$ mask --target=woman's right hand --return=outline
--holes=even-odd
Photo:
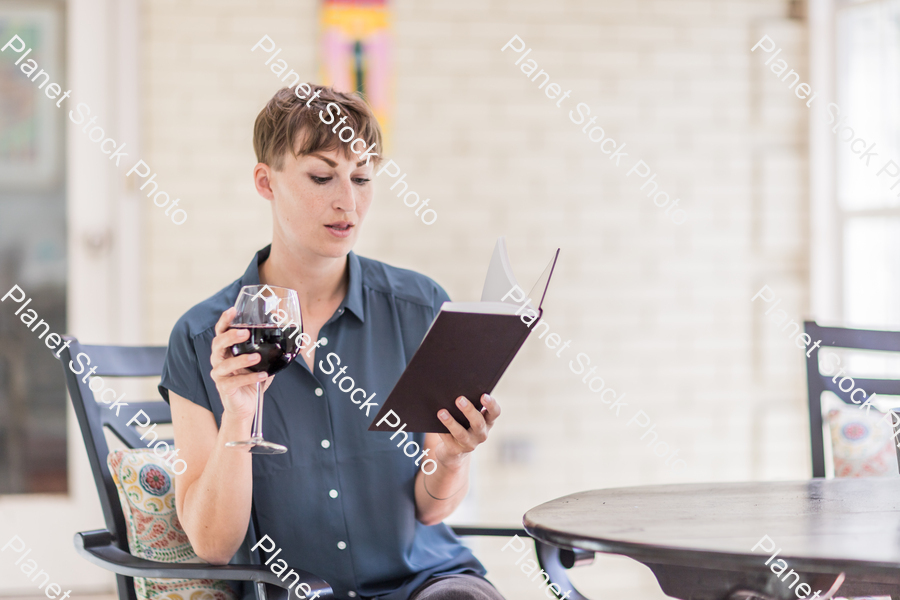
[[[259,362],[261,356],[257,353],[233,356],[231,347],[250,338],[250,332],[246,329],[231,329],[230,326],[236,315],[236,309],[232,307],[222,313],[215,327],[216,335],[212,342],[210,359],[212,366],[211,376],[218,390],[225,412],[239,418],[253,418],[256,410],[256,383],[263,382],[265,389],[272,380],[264,373],[249,372],[246,368]]]

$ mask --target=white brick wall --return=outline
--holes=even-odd
[[[545,312],[551,327],[573,346],[559,359],[537,339],[530,339],[497,390],[505,414],[480,454],[475,509],[482,523],[514,525],[534,505],[581,489],[682,481],[802,478],[809,475],[803,356],[748,300],[765,283],[777,291],[792,318],[807,317],[806,108],[748,50],[765,32],[776,38],[791,68],[806,71],[806,37],[804,24],[786,20],[786,0],[608,0],[459,2],[398,0],[394,5],[397,74],[390,151],[414,189],[431,199],[440,219],[427,228],[381,182],[358,252],[431,275],[457,300],[476,300],[495,237],[505,234],[520,281],[532,283],[558,245],[563,249]],[[164,188],[181,197],[191,219],[177,229],[147,205],[149,340],[163,343],[179,314],[239,275],[255,250],[267,242],[271,225],[267,205],[252,190],[252,123],[279,82],[250,48],[264,33],[274,37],[290,67],[316,80],[316,3],[266,0],[253,3],[161,0],[144,4],[144,121],[147,158]],[[663,598],[649,570],[624,558],[603,557],[575,577],[591,597]],[[524,38],[539,66],[572,95],[559,109],[513,65],[515,55],[499,50],[514,33]],[[629,406],[617,419],[566,367],[577,352],[587,353],[609,385],[628,396]],[[567,117],[578,102],[586,102],[611,137],[627,144],[628,158],[618,170]],[[663,190],[680,200],[690,220],[676,227],[639,190],[642,180],[624,175],[638,157],[651,165]],[[649,414],[666,443],[679,448],[689,467],[673,475],[639,440],[639,429],[624,425],[638,407]],[[496,583],[509,597],[540,598],[495,541],[477,541]],[[501,463],[501,446],[523,441],[533,444],[531,463]]]

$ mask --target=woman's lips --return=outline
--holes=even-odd
[[[345,238],[349,236],[352,229],[355,225],[349,222],[337,222],[325,225],[326,229],[334,236],[340,238]]]

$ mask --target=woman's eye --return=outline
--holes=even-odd
[[[329,177],[319,177],[311,175],[310,177],[313,181],[315,183],[321,185],[326,183],[332,179]]]
[[[371,179],[363,178],[355,178],[354,180],[357,184],[362,185],[367,184],[370,180]]]

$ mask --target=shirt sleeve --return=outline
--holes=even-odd
[[[165,401],[169,403],[169,391],[173,392],[212,412],[211,404],[203,384],[203,378],[197,353],[187,320],[183,317],[176,324],[171,333],[164,364],[160,383],[158,387],[160,393]]]
[[[433,297],[433,305],[434,311],[432,321],[436,318],[441,309],[441,305],[445,302],[449,302],[450,298],[446,291],[439,285],[435,282],[434,286]]]
[[[428,289],[421,292],[417,302],[405,302],[401,311],[402,321],[400,333],[402,339],[406,365],[410,362],[415,352],[421,344],[426,334],[440,311],[441,306],[445,301],[449,301],[449,296],[443,288],[429,278],[427,285]]]

